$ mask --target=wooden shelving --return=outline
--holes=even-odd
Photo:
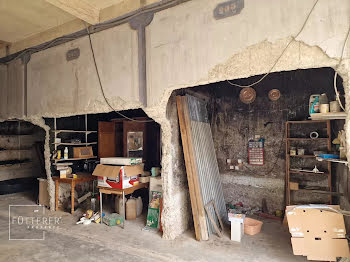
[[[317,157],[316,159],[321,162],[324,161],[326,161],[336,163],[341,163],[346,165],[346,166],[348,165],[348,161],[346,160],[339,159],[335,159],[325,158]]]
[[[309,161],[317,161],[316,156],[312,155],[294,155],[292,156],[289,154],[291,145],[293,143],[303,142],[304,148],[306,143],[313,143],[314,146],[316,142],[317,143],[322,143],[324,146],[326,142],[328,152],[331,151],[331,131],[330,120],[309,120],[305,121],[287,121],[285,130],[286,134],[286,205],[297,204],[293,200],[291,192],[303,192],[310,193],[327,194],[329,195],[328,202],[330,205],[332,202],[332,195],[336,195],[339,194],[334,192],[328,191],[307,189],[291,190],[290,185],[290,178],[291,174],[305,176],[324,176],[328,179],[328,184],[327,188],[332,189],[332,183],[331,162],[327,162],[327,171],[323,172],[316,173],[312,172],[307,172],[300,170],[291,170],[291,161],[298,158],[301,159],[311,159]],[[325,128],[327,131],[327,137],[323,137],[314,139],[306,137],[293,137],[291,134],[291,125],[296,124],[302,125],[307,124],[316,124],[325,124]],[[311,199],[309,203],[313,203]]]
[[[55,162],[71,161],[83,160],[92,159],[98,158],[96,156],[92,156],[92,157],[76,158],[74,158],[62,159],[64,158],[60,159],[54,159]]]
[[[85,135],[85,140],[84,142],[76,143],[66,142],[52,143],[57,151],[58,147],[59,146],[65,146],[70,147],[79,146],[84,147],[88,146],[95,145],[98,143],[96,142],[89,142],[88,139],[88,135],[93,133],[97,133],[97,131],[88,130],[88,122],[87,115],[85,115],[85,130],[75,130],[57,129],[57,120],[58,119],[54,118],[54,130],[51,131],[54,133],[54,141],[56,141],[57,135],[61,133],[83,134]],[[63,156],[64,154],[63,149],[61,153],[62,158],[60,159],[53,159],[51,160],[55,163],[59,162],[72,161],[84,160],[97,158],[96,156],[92,156],[79,158],[72,158],[64,159]]]
[[[96,142],[80,143],[67,143],[61,142],[63,143],[53,143],[53,144],[58,146],[60,145],[75,146],[85,146],[94,145],[98,143]]]
[[[57,134],[60,133],[82,133],[86,134],[97,133],[97,131],[89,131],[87,130],[83,131],[85,130],[79,131],[81,130],[77,131],[79,130],[53,130],[51,131]]]
[[[328,121],[329,120],[302,120],[300,121],[287,121],[287,122],[295,124],[307,124],[320,123],[324,123]]]
[[[289,158],[290,157],[305,158],[316,158],[316,156],[314,155],[291,155],[287,154]]]
[[[290,170],[289,173],[297,174],[308,175],[329,175],[329,173],[323,172],[316,173],[312,172],[295,171]]]
[[[324,190],[310,189],[301,189],[295,190],[291,189],[291,191],[298,192],[298,191],[300,192],[304,192],[316,194],[322,194],[338,196],[342,196],[343,194],[341,193],[328,191]]]
[[[303,140],[308,141],[312,140],[310,141],[317,140],[315,141],[320,140],[328,140],[328,138],[295,138],[291,137],[293,138],[287,138],[287,140],[303,141]]]

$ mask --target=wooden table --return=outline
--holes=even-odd
[[[110,194],[121,195],[123,199],[123,214],[124,220],[125,222],[125,196],[133,193],[137,190],[143,188],[148,188],[149,186],[149,182],[147,183],[139,183],[138,185],[128,188],[124,189],[108,188],[96,186],[99,190],[100,196],[100,212],[102,218],[102,216],[102,194]],[[124,222],[122,228],[123,227],[124,229]],[[102,219],[101,220],[100,224],[101,222],[102,224]]]
[[[84,173],[77,173],[77,178],[68,178],[52,177],[52,178],[55,182],[55,209],[57,212],[58,208],[59,188],[59,183],[71,184],[71,214],[75,213],[74,212],[74,197],[75,185],[78,184],[95,180],[97,177],[90,174]]]

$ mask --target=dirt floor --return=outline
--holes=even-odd
[[[44,240],[9,240],[9,223],[11,223],[11,230],[12,238],[21,231],[27,239],[32,232],[25,228],[20,229],[13,226],[14,222],[9,220],[9,205],[35,205],[34,201],[30,199],[29,195],[24,193],[0,196],[0,261],[80,261],[84,262],[91,261],[224,261],[287,261],[306,261],[305,257],[293,256],[290,241],[290,236],[287,229],[284,229],[277,221],[265,220],[261,233],[254,236],[244,236],[241,243],[232,242],[229,238],[229,228],[225,231],[225,236],[221,239],[216,236],[212,236],[209,241],[203,242],[194,241],[193,229],[187,232],[175,240],[171,241],[162,239],[160,233],[143,231],[145,217],[141,217],[134,221],[127,221],[124,229],[117,227],[110,227],[98,224],[82,225],[75,225],[82,211],[78,210],[74,216],[61,211],[53,212],[45,210],[45,217],[61,217],[57,227],[45,230]],[[25,208],[11,207],[11,218],[18,216],[31,216],[31,213],[23,214]],[[36,209],[38,207],[30,207]]]

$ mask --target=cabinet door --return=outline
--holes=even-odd
[[[116,134],[115,123],[113,122],[98,122],[98,154],[99,158],[108,157],[115,157],[116,155]]]

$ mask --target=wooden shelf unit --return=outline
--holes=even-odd
[[[326,143],[328,151],[331,151],[331,127],[330,120],[308,120],[304,121],[287,121],[285,126],[286,146],[286,205],[290,205],[297,204],[293,200],[291,195],[291,191],[296,192],[299,190],[290,190],[290,174],[305,176],[328,176],[328,185],[329,191],[321,191],[329,194],[328,203],[332,205],[332,198],[333,192],[331,192],[332,186],[332,178],[331,162],[327,162],[327,171],[324,173],[316,173],[297,171],[290,171],[291,158],[307,158],[315,161],[315,165],[318,161],[314,155],[299,155],[291,156],[289,155],[291,145],[291,141],[302,141],[306,143],[312,143],[316,142],[321,143]],[[297,138],[291,136],[291,125],[296,124],[302,125],[305,124],[314,124],[316,123],[324,123],[327,130],[327,137],[313,139],[305,137],[306,138]],[[318,190],[300,190],[304,192],[315,193]]]
[[[96,142],[80,143],[69,143],[62,142],[60,143],[53,143],[53,144],[58,146],[59,145],[75,146],[84,146],[95,145],[98,143]]]
[[[80,130],[79,130],[53,130],[51,131],[57,134],[60,133],[84,133],[88,134],[93,133],[97,133],[97,131]]]
[[[64,158],[58,159],[54,159],[55,162],[72,161],[83,160],[91,159],[94,159],[98,157],[94,156],[92,156],[90,157],[74,158],[62,159]]]
[[[67,146],[71,147],[78,146],[84,147],[97,144],[97,142],[88,142],[88,135],[93,133],[97,133],[97,131],[87,130],[88,125],[88,121],[87,114],[85,114],[85,130],[73,130],[57,129],[57,120],[58,119],[54,118],[54,130],[51,131],[54,133],[54,142],[56,139],[58,134],[63,133],[67,133],[84,134],[85,136],[85,142],[76,143],[64,142],[56,143],[52,143],[54,146],[55,150],[57,150],[59,145],[60,146]],[[68,161],[86,160],[91,159],[98,158],[95,156],[86,157],[80,158],[71,158],[65,159],[63,158],[64,152],[62,149],[62,158],[60,159],[54,159],[52,160],[54,163]]]

